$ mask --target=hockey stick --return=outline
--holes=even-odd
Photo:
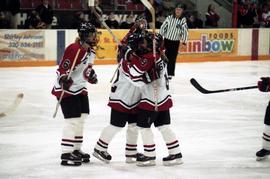
[[[256,86],[254,86],[241,87],[235,88],[224,89],[218,90],[208,90],[204,88],[193,78],[191,78],[190,81],[193,86],[199,91],[204,94],[217,93],[225,92],[236,91],[245,90],[258,88],[257,84]]]
[[[18,107],[22,100],[24,95],[22,94],[24,93],[21,93],[17,94],[17,95],[14,101],[8,108],[5,112],[1,112],[0,114],[0,118],[4,117],[15,111],[17,107]]]
[[[55,118],[57,114],[58,110],[59,107],[63,97],[65,90],[63,88],[63,84],[62,87],[62,91],[59,99],[56,106],[55,111],[53,115],[53,118]],[[79,54],[81,50],[81,48],[79,48],[77,52],[72,65],[70,71],[68,75],[67,80],[69,80],[73,71],[74,68]]]
[[[152,21],[155,22],[155,9],[154,8],[148,0],[140,0],[144,5],[150,12],[152,16]],[[153,25],[154,28],[153,28],[155,31],[155,24],[154,22]]]
[[[153,22],[152,26],[152,30],[154,35],[153,40],[153,50],[154,56],[156,56],[156,43],[154,43],[156,41],[155,38],[156,29],[155,26],[155,10],[154,8],[148,0],[140,0],[144,5],[150,12],[152,17],[152,22]]]
[[[156,31],[155,24],[155,10],[154,8],[148,0],[140,0],[144,5],[150,12],[152,17],[152,22],[153,22],[152,26],[153,38],[153,53],[155,61],[156,61],[156,42],[155,35]],[[158,111],[158,106],[157,93],[158,95],[157,83],[155,79],[153,82],[154,93],[155,107],[155,111]]]
[[[113,38],[115,42],[119,45],[121,45],[121,42],[120,41],[108,26],[105,21],[102,17],[103,16],[99,14],[96,10],[96,8],[101,10],[98,11],[100,11],[102,15],[102,13],[101,9],[95,6],[92,1],[94,0],[89,0],[88,3],[89,6],[92,11],[97,18],[101,23],[108,31]]]
[[[108,26],[105,21],[102,17],[102,13],[101,9],[96,6],[95,7],[94,0],[88,0],[88,5],[94,14],[101,23],[108,31],[113,38],[114,40],[117,44],[117,45],[121,45],[121,44],[120,40],[119,40]],[[120,64],[118,64],[117,68],[114,73],[110,81],[111,84],[117,72],[119,67],[120,67]],[[99,9],[99,10],[101,14],[101,16],[96,10],[96,8]]]

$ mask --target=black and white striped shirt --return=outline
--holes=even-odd
[[[186,19],[185,17],[181,18],[176,18],[172,15],[171,15],[166,18],[161,27],[159,33],[166,39],[174,41],[179,41],[179,40],[184,43],[187,43],[188,37],[188,28],[187,24]]]

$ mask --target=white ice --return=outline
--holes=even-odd
[[[172,125],[180,141],[184,164],[179,166],[167,167],[163,166],[161,161],[163,157],[167,155],[167,150],[159,132],[154,128],[157,154],[157,166],[144,168],[140,168],[133,164],[125,164],[124,160],[125,136],[125,128],[115,137],[108,148],[113,158],[110,164],[104,164],[91,156],[91,162],[80,167],[66,167],[60,166],[61,149],[60,145],[63,122],[63,117],[60,109],[56,119],[52,118],[56,103],[56,99],[50,94],[55,78],[56,67],[12,68],[0,68],[0,112],[5,111],[14,99],[17,93],[23,92],[25,96],[22,102],[15,112],[6,117],[0,119],[0,178],[6,179],[13,178],[49,178],[53,179],[82,178],[181,178],[217,178],[270,179],[270,158],[260,162],[255,161],[255,154],[261,147],[261,138],[264,126],[263,121],[266,107],[270,99],[270,93],[263,93],[255,89],[242,91],[212,94],[201,94],[189,83],[189,79],[194,77],[207,89],[219,89],[255,85],[261,76],[270,76],[270,61],[256,61],[252,62],[223,62],[201,63],[185,63],[177,64],[176,71],[176,76],[170,83],[175,106],[171,109]],[[95,66],[99,81],[98,85],[88,85],[91,113],[86,123],[83,150],[92,154],[94,145],[99,137],[101,130],[109,124],[110,108],[106,106],[110,89],[110,80],[117,65],[110,65],[106,66]],[[141,139],[138,143],[141,147]]]

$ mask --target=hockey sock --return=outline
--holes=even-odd
[[[126,156],[133,155],[137,154],[137,143],[138,133],[138,129],[136,125],[136,123],[130,123],[132,124],[128,124],[128,127],[126,133],[126,145],[125,152]]]
[[[86,117],[87,119],[88,114],[84,113],[82,113],[80,118],[78,119],[79,121],[77,128],[76,128],[74,141],[75,141],[74,145],[74,149],[76,150],[80,150],[83,142],[83,130]]]
[[[122,129],[121,127],[117,127],[112,125],[110,125],[103,129],[103,130],[98,141],[97,142],[95,146],[95,149],[102,151],[107,151],[108,147],[109,144],[115,135]]]
[[[270,150],[270,125],[265,125],[265,127],[263,135],[263,144],[262,144],[264,149],[269,150]]]
[[[69,153],[73,152],[74,148],[75,140],[74,141],[75,136],[75,132],[79,124],[79,119],[81,118],[67,118],[69,119],[65,119],[64,123],[64,127],[63,132],[61,145],[62,147],[62,153]]]
[[[268,105],[269,106],[267,106],[265,114],[264,123],[266,125],[270,125],[270,101]]]
[[[155,144],[153,138],[153,134],[151,128],[141,128],[140,126],[139,130],[141,133],[143,143],[144,147],[144,155],[150,157],[155,157],[156,155],[155,148]]]
[[[160,131],[165,142],[168,149],[169,154],[173,154],[171,155],[177,154],[181,152],[180,150],[179,143],[174,132],[172,130],[169,125],[165,125],[158,127],[159,131]]]

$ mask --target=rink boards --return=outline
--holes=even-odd
[[[262,29],[193,29],[189,30],[189,42],[185,45],[180,44],[179,53],[177,58],[177,62],[193,62],[216,61],[234,61],[265,60],[270,59],[270,29],[260,28]],[[51,66],[56,65],[61,58],[65,48],[70,44],[74,42],[77,36],[77,30],[0,30],[0,67],[33,66]],[[95,64],[116,64],[115,56],[116,58],[117,45],[107,30],[99,30],[100,33],[98,46],[96,48],[96,57]],[[128,31],[126,30],[113,30],[113,33],[121,40]]]

